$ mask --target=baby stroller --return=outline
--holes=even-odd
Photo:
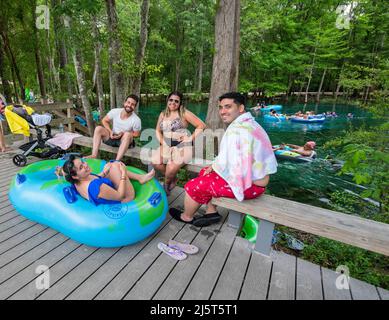
[[[51,138],[51,128],[49,124],[52,118],[50,114],[46,114],[42,115],[35,113],[31,107],[23,105],[15,105],[6,105],[4,114],[10,129],[13,134],[22,134],[27,137],[30,137],[30,142],[24,144],[19,147],[24,153],[13,156],[13,163],[17,166],[21,167],[26,165],[27,161],[27,156],[30,155],[45,159],[54,159],[64,154],[63,150],[55,146],[51,145],[45,142]],[[30,136],[30,129],[34,129],[36,131],[37,139],[33,141]],[[38,127],[42,127],[45,126],[46,128],[45,134],[47,138],[43,138],[43,131]]]

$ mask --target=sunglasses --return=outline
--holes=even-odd
[[[172,102],[179,104],[181,102],[179,100],[173,99],[171,98],[167,101]]]

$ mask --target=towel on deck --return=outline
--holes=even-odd
[[[219,155],[216,157],[212,166],[214,171],[228,183],[238,201],[242,201],[244,197],[244,191],[252,186],[253,182],[277,171],[277,163],[269,137],[265,131],[255,120],[251,114],[248,112],[241,115],[230,124],[225,133],[221,142]]]
[[[80,137],[81,137],[81,135],[76,133],[66,132],[62,133],[59,133],[57,134],[52,138],[48,140],[47,139],[47,143],[57,146],[64,150],[66,150],[72,145],[73,139]]]

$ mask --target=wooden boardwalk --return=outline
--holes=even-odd
[[[7,197],[8,187],[11,179],[19,169],[13,165],[11,159],[13,154],[0,154],[0,299],[157,299],[161,300],[168,299],[254,300],[270,299],[304,300],[309,299],[375,299],[389,299],[388,291],[351,278],[349,289],[338,290],[334,284],[339,274],[282,252],[273,251],[271,258],[266,257],[252,251],[250,243],[246,240],[236,236],[237,231],[226,224],[227,212],[220,210],[224,218],[219,224],[200,229],[172,220],[168,217],[158,231],[151,237],[135,245],[112,249],[94,248],[79,244],[52,229],[25,219],[14,210]],[[160,252],[157,247],[158,242],[166,242],[173,238],[180,241],[189,241],[200,248],[199,253],[179,262]],[[50,275],[50,288],[38,290],[36,284],[38,278],[37,267],[42,265],[49,267]],[[178,208],[183,206],[183,189],[175,188],[169,198],[170,205]]]

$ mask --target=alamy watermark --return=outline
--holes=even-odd
[[[336,10],[337,18],[335,24],[337,29],[346,29],[346,30],[350,29],[350,22],[353,17],[353,11],[357,5],[357,2],[352,2],[346,5],[339,5]]]
[[[340,274],[337,278],[335,282],[336,288],[339,290],[349,290],[350,278],[350,273],[348,267],[344,265],[342,265],[337,267],[336,272]]]
[[[49,30],[50,26],[50,10],[48,6],[46,5],[39,5],[38,7],[37,5],[35,12],[37,15],[35,23],[37,29],[41,30],[46,29],[44,30]]]
[[[35,273],[40,275],[35,280],[36,289],[39,290],[46,290],[50,288],[50,271],[48,266],[44,265],[40,265],[36,267]]]

